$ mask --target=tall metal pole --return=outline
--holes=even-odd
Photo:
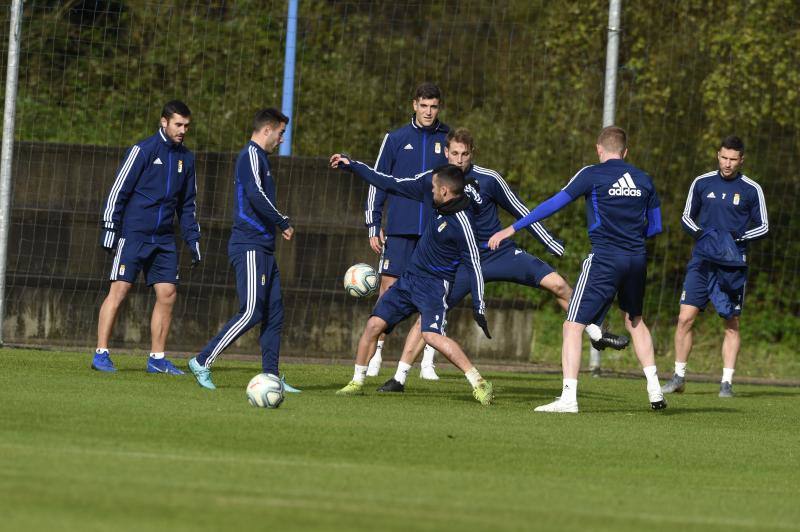
[[[285,53],[282,106],[282,113],[291,119],[285,130],[283,142],[280,146],[279,153],[282,156],[289,156],[292,152],[292,118],[296,48],[297,18],[299,0],[289,0],[288,7],[287,27]]]
[[[621,4],[621,0],[609,0],[609,19],[607,31],[608,36],[606,62],[603,111],[602,122],[603,127],[614,125],[615,121],[618,60]],[[601,357],[600,352],[592,346],[589,355],[589,368],[594,376],[600,376]],[[606,328],[605,322],[603,328],[604,332]]]
[[[617,79],[620,24],[621,0],[610,0],[609,7],[608,37],[605,76],[603,119],[603,127],[613,125],[615,120]]]
[[[4,344],[2,329],[5,307],[6,289],[6,273],[9,229],[11,220],[10,204],[11,200],[11,178],[16,104],[21,32],[22,0],[12,0],[10,16],[10,26],[5,94],[2,142],[2,149],[0,153],[0,345]]]

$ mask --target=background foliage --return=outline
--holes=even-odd
[[[383,132],[409,119],[411,90],[421,80],[434,80],[444,89],[444,121],[473,129],[479,145],[478,162],[504,173],[531,206],[559,189],[576,170],[595,161],[593,142],[601,121],[608,2],[599,0],[531,1],[301,0],[294,125],[294,154],[321,157],[342,148],[365,160],[375,156]],[[752,265],[744,323],[745,369],[749,360],[769,373],[774,365],[800,373],[791,348],[800,340],[798,272],[800,218],[797,214],[800,104],[800,4],[791,0],[697,0],[689,2],[645,0],[623,4],[617,122],[631,133],[630,161],[652,173],[661,196],[666,232],[653,241],[646,311],[660,354],[669,354],[678,296],[692,240],[680,230],[679,219],[691,179],[714,168],[718,139],[732,132],[744,137],[747,147],[745,172],[764,186],[770,218],[770,237],[751,246]],[[242,143],[254,107],[280,104],[286,3],[282,1],[137,2],[139,1],[28,1],[25,6],[17,136],[22,140],[123,146],[151,133],[163,101],[180,96],[194,111],[194,129],[190,142],[194,150],[231,151]],[[574,280],[583,254],[588,250],[582,206],[578,201],[548,223],[568,244],[569,256],[552,262],[569,279]],[[535,341],[545,347],[557,346],[560,316],[548,296],[509,285],[493,285],[491,293],[508,298],[527,298],[543,308],[536,318],[548,330]],[[698,350],[711,354],[695,362],[698,366],[717,367],[721,328],[719,320],[710,318],[699,324]],[[541,252],[535,243],[520,238],[535,253]]]

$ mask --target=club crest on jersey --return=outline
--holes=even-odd
[[[441,144],[440,142],[436,142],[434,146],[434,150],[436,154],[440,154],[441,152]]]
[[[124,264],[122,264],[121,266],[120,264],[118,271],[119,275],[124,275],[125,273],[125,269],[126,269]]]
[[[739,205],[740,201],[740,195],[739,193],[735,193],[733,199],[733,204],[735,205]]]
[[[178,173],[182,173],[183,169],[183,160],[179,160],[178,163]]]
[[[632,179],[630,173],[626,172],[618,181],[614,183],[612,187],[608,190],[608,194],[612,196],[620,196],[639,197],[643,194],[636,186]]]
[[[448,222],[444,221],[438,226],[437,230],[438,232],[442,232],[446,227]]]
[[[266,283],[266,275],[264,274],[262,274],[261,279],[261,284],[263,287]]]

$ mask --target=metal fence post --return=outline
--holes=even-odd
[[[11,219],[11,177],[14,142],[14,129],[19,63],[21,32],[22,0],[12,0],[10,16],[10,26],[5,94],[2,142],[2,149],[0,153],[0,345],[3,345],[3,321],[5,308],[6,290],[6,277],[8,242],[8,238]]]
[[[297,21],[298,5],[299,0],[289,0],[288,7],[287,27],[285,53],[282,106],[282,113],[291,119],[285,129],[283,142],[280,146],[279,155],[284,156],[289,156],[292,152],[292,117],[294,90],[294,82],[296,47]]]

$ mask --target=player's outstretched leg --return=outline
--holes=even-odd
[[[426,331],[422,333],[424,341],[428,344],[432,346],[445,356],[449,361],[464,372],[466,377],[473,389],[473,397],[486,407],[491,404],[494,398],[493,387],[491,383],[483,378],[464,352],[458,344],[452,339],[437,333]]]
[[[407,336],[401,358],[399,362],[394,376],[377,389],[381,392],[403,392],[408,374],[416,359],[422,351],[425,346],[425,342],[422,337],[421,328],[421,320],[418,315],[416,322],[411,328]]]
[[[647,380],[647,392],[650,405],[653,410],[661,410],[667,407],[658,379],[651,334],[641,316],[636,316],[632,317],[626,313],[625,316],[625,325],[633,340],[634,350],[643,368],[643,371]]]
[[[356,358],[353,378],[348,384],[336,392],[337,395],[363,395],[363,387],[367,371],[367,363],[371,353],[374,353],[378,339],[387,327],[387,322],[378,316],[371,316],[368,320],[359,342]]]

